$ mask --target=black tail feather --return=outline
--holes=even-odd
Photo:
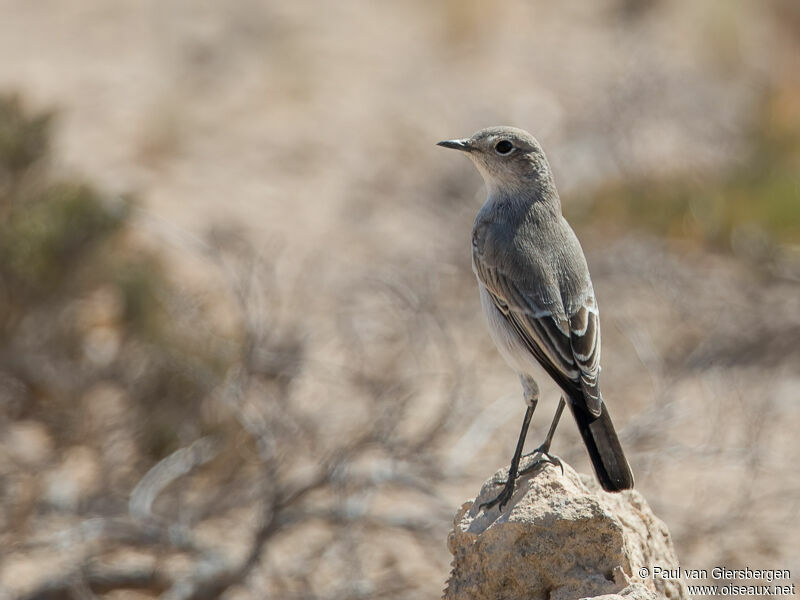
[[[590,457],[599,482],[606,491],[614,492],[634,488],[634,478],[623,451],[606,406],[603,404],[600,416],[595,417],[579,405],[569,404]]]

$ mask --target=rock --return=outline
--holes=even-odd
[[[502,488],[493,482],[505,481],[507,469],[502,470],[484,484],[477,498],[464,504],[456,515],[447,546],[453,556],[452,571],[444,595],[444,600],[563,600],[583,598],[643,600],[648,599],[689,599],[686,589],[681,579],[641,578],[640,569],[655,565],[676,570],[678,563],[667,527],[653,513],[642,496],[635,490],[612,494],[602,490],[592,477],[578,475],[570,466],[564,464],[564,473],[551,463],[541,463],[532,473],[519,479],[513,497],[501,513],[496,506],[489,511],[479,510],[480,504],[494,498]]]

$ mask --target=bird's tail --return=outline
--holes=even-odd
[[[592,415],[579,404],[569,402],[569,404],[590,457],[599,482],[606,491],[613,492],[634,488],[634,478],[623,451],[606,406],[602,404],[602,413],[598,416]]]

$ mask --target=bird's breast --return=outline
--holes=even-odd
[[[501,266],[503,256],[513,249],[513,229],[502,221],[496,219],[494,213],[490,212],[478,216],[473,227],[471,244],[473,259],[488,267],[496,267]]]

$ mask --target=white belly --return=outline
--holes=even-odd
[[[491,337],[507,364],[519,375],[526,375],[536,380],[540,384],[546,384],[552,381],[533,355],[529,352],[517,335],[509,326],[505,318],[495,305],[488,291],[483,284],[479,281],[480,298],[483,311],[486,316]]]

